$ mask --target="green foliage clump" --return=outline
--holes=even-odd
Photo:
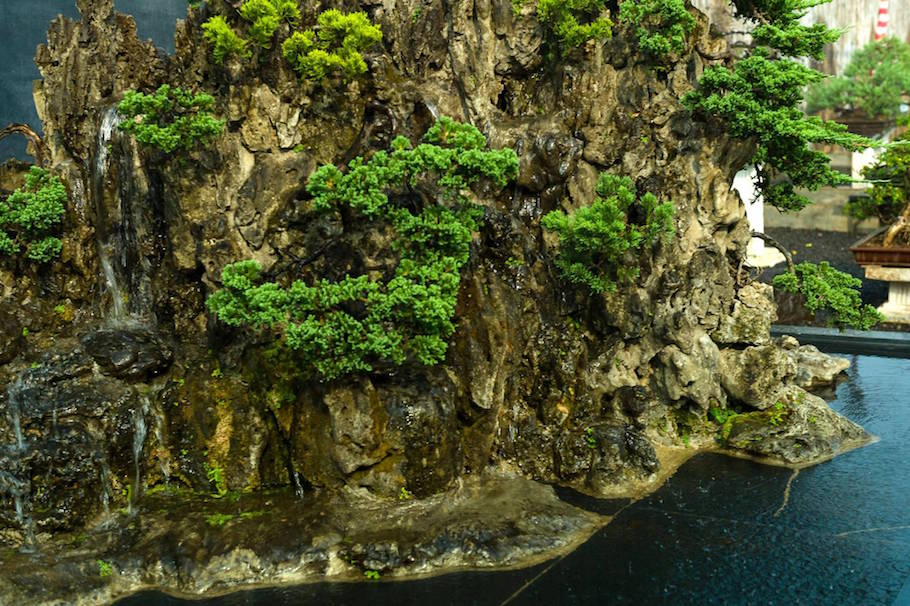
[[[99,578],[106,578],[111,577],[114,571],[112,563],[100,559],[96,560],[98,568]]]
[[[286,22],[295,27],[300,19],[300,13],[296,0],[245,0],[240,9],[240,15],[251,24],[248,32],[254,43],[262,48],[270,48],[272,39],[281,22]]]
[[[67,198],[66,189],[60,180],[43,169],[32,166],[25,178],[25,186],[16,190],[4,200],[0,200],[0,254],[13,255],[25,248],[25,255],[28,259],[39,262],[47,262],[59,255],[62,248],[61,240],[52,234],[64,217]]]
[[[796,192],[797,188],[815,189],[827,185],[836,185],[849,181],[848,177],[830,168],[828,157],[823,152],[810,149],[809,143],[837,144],[849,150],[863,149],[871,144],[869,140],[849,133],[843,125],[807,116],[800,109],[805,87],[822,80],[823,74],[802,65],[790,56],[799,54],[820,58],[824,44],[838,34],[822,26],[803,26],[798,21],[816,1],[812,0],[734,0],[734,5],[742,16],[762,24],[755,29],[755,39],[770,46],[757,46],[748,57],[735,63],[733,67],[713,66],[706,68],[696,90],[684,96],[683,103],[695,113],[721,120],[733,137],[756,141],[757,149],[753,162],[758,166],[756,184],[765,201],[781,210],[800,210],[810,201]]]
[[[859,219],[864,219],[877,216],[884,224],[890,223],[897,219],[910,201],[910,132],[909,130],[892,142],[878,158],[875,164],[865,167],[862,172],[863,177],[874,184],[867,192],[868,196],[851,197],[844,210],[850,215]]]
[[[218,528],[222,527],[232,520],[233,520],[234,516],[235,515],[231,514],[214,513],[212,514],[206,515],[205,520],[208,525],[214,528]]]
[[[602,16],[606,8],[606,0],[538,0],[537,11],[539,20],[550,28],[556,38],[562,46],[564,54],[590,40],[600,40],[610,38],[612,34],[612,22],[607,16]]]
[[[118,112],[126,119],[118,125],[120,129],[131,134],[143,145],[155,147],[167,153],[171,153],[177,150],[189,151],[200,142],[206,142],[221,134],[224,129],[224,121],[215,118],[210,111],[214,103],[213,97],[204,93],[193,93],[164,84],[154,94],[148,95],[135,91],[128,91],[118,107]]]
[[[870,43],[854,54],[842,76],[827,78],[808,89],[806,97],[808,111],[813,112],[825,109],[851,109],[864,112],[868,116],[894,118],[899,114],[900,106],[910,94],[910,45],[898,39],[889,37]]]
[[[686,35],[693,30],[696,24],[695,18],[689,13],[683,0],[624,0],[620,5],[619,20],[628,22],[635,26],[635,33],[642,51],[658,58],[662,58],[673,52],[680,52],[685,48]]]
[[[222,16],[213,16],[201,25],[205,40],[211,44],[215,62],[220,65],[228,58],[234,56],[243,59],[249,58],[250,54],[247,41],[237,35]]]
[[[317,28],[294,32],[282,45],[282,54],[301,77],[318,83],[331,75],[339,75],[345,80],[350,80],[366,72],[367,67],[361,53],[379,43],[383,37],[378,25],[372,24],[366,14],[362,12],[346,14],[334,9],[323,12],[317,17]]]
[[[639,252],[645,245],[652,245],[659,239],[668,237],[675,232],[674,219],[675,208],[672,202],[659,203],[653,193],[647,193],[638,200],[631,178],[604,174],[600,175],[596,189],[598,196],[590,206],[582,207],[570,215],[557,210],[549,213],[541,220],[542,227],[559,234],[559,254],[556,264],[568,281],[586,285],[593,291],[599,293],[615,290],[617,283],[630,283],[639,273],[631,255]],[[644,219],[642,226],[629,223],[630,212],[635,205]]]
[[[208,298],[208,307],[224,322],[231,326],[278,327],[283,329],[285,344],[300,357],[301,365],[330,380],[354,372],[371,372],[377,363],[399,365],[411,358],[427,366],[442,362],[455,327],[453,321],[461,269],[468,259],[470,243],[482,210],[469,201],[464,191],[482,179],[502,188],[518,174],[518,159],[513,149],[486,150],[486,138],[474,127],[443,117],[425,135],[424,142],[414,147],[406,138],[396,137],[389,152],[378,151],[367,162],[358,157],[349,163],[347,173],[330,164],[317,169],[308,180],[307,189],[318,212],[332,212],[347,206],[368,220],[389,222],[395,231],[393,251],[400,258],[391,276],[382,280],[367,275],[347,276],[338,282],[322,279],[309,284],[297,279],[287,286],[263,281],[261,269],[256,261],[243,261],[227,266],[222,273],[223,288]]]
[[[861,280],[833,268],[826,262],[817,263],[800,263],[795,266],[795,273],[779,274],[773,278],[773,286],[779,290],[804,295],[806,308],[813,313],[819,310],[826,310],[830,312],[829,324],[841,328],[852,328],[867,330],[885,318],[871,305],[862,305],[859,289],[862,284]]]

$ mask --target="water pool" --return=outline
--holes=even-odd
[[[910,604],[910,387],[910,360],[854,354],[849,380],[838,386],[833,407],[881,438],[878,442],[799,473],[717,455],[700,454],[689,461],[659,490],[638,502],[578,500],[581,505],[616,515],[614,521],[571,554],[534,567],[516,571],[459,573],[413,582],[325,583],[285,588],[265,588],[191,602],[155,592],[144,592],[118,602],[121,606],[196,604],[224,606],[298,604],[374,604],[436,606],[444,604],[872,604]]]

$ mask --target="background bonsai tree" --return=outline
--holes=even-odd
[[[886,38],[870,43],[854,54],[842,76],[828,78],[809,87],[806,95],[807,111],[816,112],[826,109],[832,109],[838,112],[852,110],[864,113],[870,117],[882,117],[893,119],[899,115],[901,105],[907,101],[910,94],[910,45],[895,38]]]
[[[868,196],[851,200],[846,207],[846,211],[852,216],[861,219],[877,217],[884,223],[892,224],[884,236],[883,245],[910,244],[910,166],[910,131],[904,133],[891,143],[875,164],[864,168],[862,172],[864,177],[873,183],[873,187],[868,191]],[[904,119],[903,124],[907,125],[910,119]]]

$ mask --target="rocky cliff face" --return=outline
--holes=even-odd
[[[663,450],[683,444],[711,446],[720,428],[707,422],[709,408],[737,407],[750,415],[728,431],[730,447],[796,464],[818,460],[865,439],[864,433],[796,385],[810,386],[815,375],[797,369],[804,351],[772,345],[767,332],[775,313],[767,287],[749,281],[741,266],[748,234],[742,203],[730,189],[733,174],[750,158],[751,148],[691,119],[679,101],[723,42],[709,37],[703,15],[680,60],[658,71],[638,58],[624,33],[560,60],[546,59],[546,35],[528,5],[515,15],[509,0],[455,0],[432,5],[406,0],[375,2],[366,7],[385,35],[381,51],[368,56],[369,76],[345,88],[304,85],[275,52],[260,64],[214,66],[199,27],[212,8],[193,8],[178,26],[174,57],[138,40],[131,18],[114,13],[112,0],[80,0],[81,21],[56,20],[36,58],[44,78],[34,92],[55,171],[64,177],[71,195],[62,258],[47,271],[8,263],[2,268],[2,375],[8,389],[0,397],[0,461],[0,524],[29,533],[79,528],[107,510],[132,506],[142,493],[165,486],[212,492],[287,487],[306,494],[321,489],[364,489],[376,498],[435,495],[493,467],[606,495],[629,493],[658,481]],[[217,287],[225,264],[250,257],[276,276],[302,270],[308,278],[359,273],[382,257],[389,238],[362,221],[329,220],[313,212],[303,185],[315,167],[385,148],[396,134],[417,141],[439,114],[476,124],[494,147],[512,147],[521,159],[517,183],[484,204],[484,219],[462,277],[455,333],[445,363],[431,368],[408,366],[332,382],[296,382],[270,347],[273,336],[227,329],[206,312],[204,299]],[[638,188],[675,201],[677,237],[641,259],[638,282],[601,298],[563,283],[553,265],[556,242],[539,228],[542,213],[590,204],[600,171],[630,176]],[[127,89],[153,90],[162,82],[210,92],[229,128],[215,144],[182,159],[144,150],[116,128],[116,105]]]

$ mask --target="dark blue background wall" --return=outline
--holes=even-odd
[[[41,77],[33,61],[36,47],[46,41],[46,32],[51,21],[60,13],[70,17],[79,17],[73,0],[0,0],[0,81],[0,129],[12,122],[24,122],[41,131],[32,97],[33,81]],[[140,37],[144,39],[151,38],[159,46],[173,53],[175,20],[185,17],[187,0],[115,0],[116,10],[135,16]],[[16,135],[0,141],[0,162],[11,155],[25,159],[25,139]]]

